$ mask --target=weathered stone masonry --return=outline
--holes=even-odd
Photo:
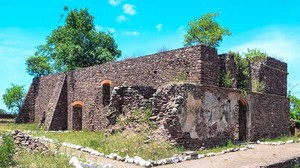
[[[236,69],[232,56],[224,55],[217,56],[217,50],[202,45],[198,45],[128,60],[103,64],[73,71],[34,79],[31,85],[22,109],[16,122],[40,122],[43,112],[46,112],[46,125],[49,130],[71,129],[78,130],[82,129],[97,130],[103,130],[115,124],[117,115],[125,115],[136,109],[151,109],[154,116],[157,116],[156,123],[162,126],[168,138],[188,147],[195,148],[202,146],[209,146],[225,142],[227,139],[240,140],[266,138],[289,134],[289,101],[286,97],[286,87],[287,65],[284,63],[269,57],[264,61],[251,65],[251,79],[266,82],[266,94],[248,92],[246,96],[237,89],[219,87],[219,74],[228,70],[234,78]],[[237,87],[233,84],[233,88]]]

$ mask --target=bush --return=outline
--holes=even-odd
[[[249,68],[249,64],[247,60],[248,59],[243,58],[239,53],[233,52],[229,52],[234,55],[234,61],[236,65],[237,70],[236,75],[237,88],[242,90],[246,90],[248,89],[249,73],[250,75]]]
[[[232,78],[231,74],[228,72],[224,73],[221,73],[220,78],[220,86],[222,87],[231,88],[234,82],[234,78]]]
[[[261,81],[263,82],[259,82],[258,80],[253,80],[252,83],[252,91],[254,92],[261,93],[265,92],[266,86],[265,82]]]
[[[0,147],[0,167],[7,167],[12,164],[13,160],[13,157],[15,153],[15,146],[13,140],[14,139],[10,136],[7,135],[3,136],[3,142]]]
[[[246,58],[247,59],[248,59],[250,63],[257,62],[265,61],[267,59],[267,55],[264,51],[263,53],[260,49],[247,49],[247,53],[244,53]]]

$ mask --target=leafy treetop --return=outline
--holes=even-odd
[[[231,32],[226,28],[220,26],[214,19],[216,17],[220,14],[218,13],[208,13],[203,15],[200,19],[196,19],[190,22],[189,21],[187,34],[185,34],[185,38],[184,43],[185,46],[188,46],[196,44],[203,44],[212,47],[218,47],[220,42],[223,40],[223,36],[230,35],[231,35]]]
[[[244,53],[246,58],[247,59],[248,59],[250,63],[252,63],[258,61],[263,61],[267,59],[267,54],[261,50],[259,49],[250,49],[248,48],[246,53]]]
[[[13,112],[19,112],[22,107],[24,98],[26,93],[25,94],[24,86],[20,86],[18,85],[12,84],[12,86],[6,89],[6,90],[2,97],[4,103],[10,111],[11,109],[12,111]]]
[[[34,54],[48,57],[53,65],[54,69],[58,72],[63,71],[73,70],[77,68],[90,66],[107,62],[108,61],[112,61],[121,56],[121,51],[117,49],[117,46],[111,34],[98,31],[95,27],[93,22],[95,18],[91,15],[90,15],[87,9],[79,9],[81,10],[74,9],[69,12],[65,20],[65,24],[56,28],[47,39],[46,44],[38,47],[38,51]],[[69,10],[64,8],[65,11]]]
[[[290,100],[290,110],[291,118],[300,122],[300,99],[293,95],[289,92],[288,96]]]
[[[30,76],[39,77],[50,74],[52,73],[52,69],[47,57],[39,56],[29,56],[31,57],[27,58],[26,63],[27,67],[26,70]]]

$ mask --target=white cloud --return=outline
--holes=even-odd
[[[109,32],[110,33],[115,34],[116,32],[117,31],[113,28],[109,27],[104,27],[100,25],[96,25],[95,27],[97,31]]]
[[[127,36],[137,36],[141,34],[137,31],[128,31],[123,33]]]
[[[120,4],[122,0],[109,0],[109,4],[113,5],[111,6],[116,6]]]
[[[116,22],[120,23],[130,20],[128,18],[123,15],[121,15],[116,18]]]
[[[293,34],[288,33],[286,30],[282,30],[274,28],[266,28],[266,29],[260,32],[253,33],[253,35],[247,37],[253,37],[250,40],[238,45],[231,47],[232,50],[243,52],[246,52],[249,47],[249,49],[256,48],[260,49],[262,50],[271,56],[281,59],[288,62],[289,61],[296,60],[297,58],[298,53],[300,53],[300,49],[298,45],[300,41],[300,36],[298,36],[298,37]]]
[[[113,28],[109,28],[108,31],[113,34],[117,31]]]
[[[135,15],[136,13],[135,6],[130,4],[124,4],[123,7],[123,12],[126,14],[131,15]]]
[[[161,31],[163,26],[163,24],[159,24],[155,26],[157,30],[157,31]]]

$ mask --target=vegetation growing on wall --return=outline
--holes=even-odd
[[[241,54],[237,52],[229,52],[229,54],[233,54],[234,56],[234,60],[236,67],[236,74],[237,88],[242,90],[247,92],[248,88],[250,79],[250,66],[255,62],[261,62],[266,60],[267,58],[267,54],[258,49],[248,49],[246,53]],[[266,86],[265,82],[252,79],[251,83],[253,92],[257,92],[261,93],[265,91]]]
[[[228,71],[224,73],[221,73],[220,76],[220,81],[219,85],[222,87],[224,87],[231,88],[234,82],[234,79],[231,75],[229,71]]]
[[[208,13],[203,15],[200,19],[196,19],[193,21],[189,22],[188,27],[187,34],[185,34],[185,38],[184,43],[185,46],[188,46],[196,44],[203,44],[212,47],[218,47],[220,42],[223,40],[223,36],[227,36],[231,35],[231,33],[228,29],[221,26],[215,21],[215,17],[216,17],[220,14],[218,13]]]
[[[117,119],[117,125],[121,126],[119,127],[120,131],[121,131],[128,127],[130,128],[130,127],[134,128],[140,132],[147,132],[152,129],[155,128],[155,125],[153,121],[152,122],[150,118],[152,115],[152,110],[150,109],[144,109],[146,110],[138,109],[134,109],[131,114],[128,114],[124,116],[123,115],[119,115]],[[143,127],[137,127],[141,125]]]
[[[253,79],[255,80],[252,80],[252,90],[253,92],[262,93],[265,91],[266,87],[266,85],[264,81],[261,81],[261,82],[257,80]]]
[[[249,68],[249,64],[247,60],[248,59],[243,58],[242,55],[236,52],[229,52],[229,54],[233,54],[234,56],[234,61],[236,65],[236,70],[237,70],[236,74],[237,88],[242,90],[246,90],[248,89],[249,73],[250,75]]]
[[[188,82],[188,72],[182,71],[184,72],[178,72],[175,76],[173,80],[172,79],[171,83],[175,82],[173,83],[183,83]]]
[[[246,58],[250,63],[257,62],[261,62],[266,60],[267,58],[267,54],[259,49],[247,49],[247,52],[245,53],[244,54]]]

